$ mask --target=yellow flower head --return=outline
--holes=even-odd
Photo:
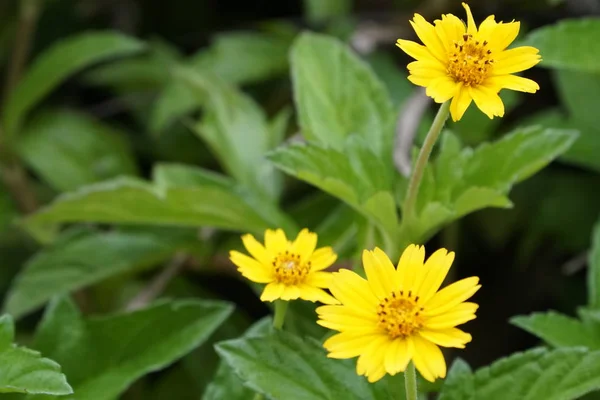
[[[539,88],[538,84],[532,80],[516,76],[511,74],[526,70],[537,64],[541,59],[536,48],[527,46],[506,50],[517,36],[520,28],[520,22],[497,23],[493,16],[489,16],[477,29],[468,4],[462,3],[467,13],[467,22],[466,26],[459,18],[451,14],[442,15],[442,20],[435,20],[433,26],[420,15],[416,13],[411,24],[424,46],[411,41],[398,39],[397,46],[416,60],[408,65],[410,75],[408,79],[415,84],[426,88],[426,94],[437,102],[442,103],[451,99],[450,112],[454,121],[460,120],[473,99],[479,109],[490,118],[504,115],[504,106],[498,94],[502,88],[531,93],[535,93]]]
[[[387,373],[391,375],[404,371],[411,360],[424,378],[430,381],[446,376],[446,364],[439,346],[462,348],[471,340],[472,336],[454,327],[475,318],[476,303],[464,302],[480,288],[478,277],[472,277],[461,280],[438,291],[454,259],[454,253],[443,249],[438,250],[425,261],[425,251],[423,246],[411,245],[402,253],[397,270],[384,252],[377,248],[373,251],[363,251],[363,260],[367,281],[350,270],[341,270],[334,274],[330,290],[342,304],[317,307],[320,325],[341,332],[326,340],[324,346],[329,352],[329,357],[343,359],[357,357],[357,374],[366,376],[371,383],[379,380]]]
[[[265,233],[265,245],[260,244],[250,233],[242,236],[243,244],[252,257],[248,256],[236,251],[230,251],[230,259],[238,268],[242,275],[254,282],[267,284],[261,296],[261,301],[287,300],[302,299],[314,302],[318,301],[327,304],[338,304],[334,298],[322,289],[329,286],[332,274],[323,270],[332,265],[337,258],[331,247],[316,248],[317,242],[317,234],[310,232],[306,229],[301,230],[294,242],[288,241],[285,234],[281,229],[273,230],[268,229]]]

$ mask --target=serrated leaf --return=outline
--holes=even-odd
[[[358,58],[346,45],[331,37],[309,33],[303,33],[292,46],[291,59],[295,101],[299,116],[299,123],[303,136],[310,141],[339,150],[343,148],[345,138],[354,133],[364,139],[366,144],[386,163],[390,163],[396,113],[386,89],[366,63]]]
[[[587,282],[588,294],[588,306],[594,309],[600,309],[600,219],[594,227],[592,237],[591,250],[589,254]]]
[[[552,346],[557,347],[569,347],[584,346],[594,350],[600,349],[600,330],[596,329],[591,324],[586,324],[576,319],[552,311],[545,313],[536,313],[526,316],[519,316],[511,318],[511,323],[523,329],[540,338]]]
[[[137,169],[131,152],[123,138],[122,132],[84,115],[69,111],[63,111],[48,112],[39,116],[26,127],[22,135],[19,135],[18,144],[19,153],[24,160],[33,170],[58,191],[65,191],[72,190],[84,185],[123,175],[137,175]]]
[[[271,398],[278,399],[310,400],[359,399],[364,400],[380,398],[388,398],[386,379],[374,384],[369,384],[365,378],[357,376],[355,370],[355,360],[335,360],[327,358],[324,350],[320,344],[313,340],[301,338],[286,332],[277,331],[265,337],[238,339],[219,343],[216,348],[224,361],[231,366],[247,385]]]
[[[492,400],[520,399],[525,400],[574,400],[585,394],[600,388],[600,351],[591,352],[584,348],[565,348],[552,350],[538,348],[522,353],[518,353],[495,362],[490,366],[479,369],[469,378],[464,375],[461,379],[451,382],[444,384],[438,400],[477,400],[481,399]]]
[[[182,69],[176,74],[180,81],[190,88],[199,104],[204,106],[205,112],[202,119],[194,128],[195,132],[208,144],[219,160],[225,170],[239,182],[253,189],[268,199],[277,199],[281,189],[281,176],[265,158],[265,153],[274,147],[271,138],[270,127],[263,111],[256,102],[246,95],[217,77],[207,74],[198,73],[188,69]]]
[[[171,167],[182,171],[184,184],[163,182],[153,184],[141,180],[129,178],[120,178],[84,187],[76,191],[59,196],[53,203],[41,209],[26,220],[27,224],[38,225],[71,222],[97,222],[127,224],[140,224],[174,226],[210,226],[226,229],[259,233],[270,227],[281,227],[290,231],[294,231],[294,224],[274,206],[267,204],[233,182],[229,178],[205,172],[192,167]],[[163,174],[159,170],[172,168],[166,165],[158,168],[157,176]]]
[[[114,32],[89,32],[67,38],[55,44],[36,59],[10,96],[3,111],[3,125],[5,133],[10,139],[19,128],[29,110],[63,81],[71,75],[90,65],[112,58],[134,54],[144,49],[144,44],[136,39]]]
[[[600,72],[600,64],[597,56],[600,52],[600,43],[597,39],[600,35],[600,18],[584,18],[580,19],[574,19],[562,20],[555,24],[534,30],[524,39],[524,44],[530,45],[539,49],[542,56],[541,66],[591,72]]]
[[[36,346],[59,361],[70,380],[76,394],[65,399],[114,400],[134,381],[147,373],[159,370],[170,364],[204,342],[230,315],[232,308],[228,303],[203,301],[178,301],[157,303],[145,309],[130,313],[84,319],[71,301],[63,298],[52,303],[47,311],[37,334],[35,342]]]
[[[342,200],[364,215],[381,228],[392,238],[395,236],[397,227],[396,205],[391,190],[391,171],[387,170],[383,162],[365,146],[361,139],[352,135],[345,143],[344,152],[339,151],[314,144],[294,144],[279,148],[269,154],[269,159],[279,168],[287,173],[307,182]]]
[[[0,393],[24,393],[54,395],[66,395],[74,393],[57,363],[47,358],[42,358],[39,352],[23,347],[19,347],[13,344],[14,336],[14,324],[12,319],[9,315],[0,316]]]
[[[157,265],[171,256],[179,250],[198,241],[194,230],[160,229],[147,229],[123,229],[106,232],[102,232],[79,229],[67,232],[55,243],[45,248],[30,259],[21,271],[10,288],[4,308],[9,313],[16,317],[20,317],[40,307],[56,295],[62,295],[99,282],[112,276],[126,273],[146,266]]]

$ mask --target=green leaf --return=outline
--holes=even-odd
[[[112,32],[89,32],[65,39],[55,44],[38,57],[19,83],[9,98],[3,111],[3,124],[6,135],[11,138],[20,127],[28,112],[32,108],[62,82],[70,76],[86,67],[112,58],[130,55],[145,49],[143,43],[133,38]]]
[[[240,231],[259,233],[270,227],[281,227],[289,231],[294,231],[294,224],[274,206],[261,201],[253,195],[226,177],[200,170],[192,167],[163,165],[155,170],[155,184],[132,178],[120,178],[84,187],[76,191],[59,196],[55,201],[27,219],[26,223],[35,225],[72,222],[96,222],[126,224],[142,224],[176,226],[209,226]]]
[[[391,158],[396,112],[385,88],[370,67],[341,42],[331,37],[309,33],[305,33],[300,36],[293,45],[291,52],[292,73],[295,101],[299,116],[299,122],[302,134],[308,140],[338,150],[343,148],[346,137],[352,134],[356,134],[364,139],[366,144],[387,164],[391,162]]]
[[[584,346],[595,350],[600,348],[600,330],[596,329],[590,324],[586,324],[576,319],[552,311],[545,313],[535,313],[528,316],[519,316],[511,318],[510,322],[515,325],[523,329],[540,338],[552,346],[557,347],[569,347]]]
[[[591,352],[583,348],[565,348],[552,350],[538,348],[522,353],[518,353],[495,362],[490,366],[479,369],[469,377],[463,374],[461,378],[444,384],[438,400],[477,400],[481,399],[492,400],[520,399],[525,400],[567,400],[576,399],[585,394],[600,388],[600,351]]]
[[[310,22],[321,22],[325,20],[346,15],[351,11],[352,4],[352,0],[304,0],[304,8],[306,16]]]
[[[123,229],[106,232],[101,232],[79,229],[67,232],[52,245],[45,248],[28,261],[15,280],[7,296],[5,311],[16,317],[22,316],[38,308],[56,295],[62,295],[92,285],[110,277],[163,262],[179,250],[198,242],[194,230],[160,229],[147,229]]]
[[[124,135],[110,126],[105,125],[82,114],[68,111],[57,111],[42,114],[29,124],[18,140],[19,153],[26,163],[39,175],[58,191],[65,191],[72,190],[84,185],[104,180],[121,175],[137,175],[137,168],[127,144],[123,139]]]
[[[147,373],[159,370],[169,365],[205,341],[230,315],[233,308],[226,303],[203,301],[178,301],[157,303],[145,309],[130,313],[84,319],[71,301],[65,298],[52,302],[45,315],[36,337],[35,343],[37,347],[60,362],[73,387],[76,394],[68,399],[105,400],[114,400],[133,382]]]
[[[410,242],[423,242],[433,235],[443,226],[469,213],[488,207],[511,207],[512,203],[507,196],[513,185],[531,176],[567,150],[578,136],[575,130],[545,129],[539,127],[519,128],[495,142],[483,144],[475,149],[461,148],[460,141],[449,132],[443,137],[439,156],[427,169],[417,200],[418,222],[403,225],[403,236],[408,236]]]
[[[547,26],[534,30],[525,38],[524,43],[538,48],[542,57],[541,66],[564,69],[593,72],[600,72],[600,64],[597,57],[600,52],[600,43],[597,39],[600,35],[600,18],[583,18],[579,19],[562,20],[554,25]]]
[[[301,338],[286,332],[277,331],[267,336],[232,340],[219,343],[216,348],[224,361],[232,367],[244,382],[256,391],[263,393],[270,398],[302,400],[337,399],[359,399],[364,400],[388,397],[385,379],[375,384],[369,384],[365,378],[357,376],[355,370],[355,360],[335,360],[327,358],[324,350],[320,344],[313,340]]]
[[[591,249],[589,254],[588,267],[587,283],[588,291],[588,306],[595,309],[600,309],[600,219],[596,224],[593,230]]]
[[[384,164],[366,145],[362,139],[356,136],[351,136],[346,140],[344,152],[314,144],[294,144],[280,148],[269,154],[269,159],[279,168],[287,173],[307,182],[342,200],[364,215],[386,232],[392,238],[396,235],[397,225],[396,205],[392,194],[391,181],[392,170],[386,169]]]
[[[14,324],[12,319],[9,315],[0,316],[0,393],[25,393],[55,395],[59,396],[74,393],[57,363],[47,358],[42,358],[39,352],[23,347],[19,347],[13,344],[14,336]]]
[[[270,126],[262,109],[248,96],[214,76],[206,74],[195,73],[190,70],[180,69],[177,75],[181,81],[193,91],[198,103],[205,105],[205,113],[201,121],[195,127],[196,133],[207,143],[218,158],[224,169],[239,182],[255,190],[260,194],[268,199],[277,199],[281,189],[281,177],[273,167],[265,158],[265,153],[276,145],[271,142]]]

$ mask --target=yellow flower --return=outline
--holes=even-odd
[[[337,258],[331,247],[316,248],[317,242],[317,234],[310,232],[306,229],[301,230],[294,242],[288,241],[285,234],[281,229],[273,230],[268,229],[265,233],[265,242],[264,246],[249,234],[242,236],[243,244],[252,257],[248,256],[236,251],[230,251],[230,259],[236,265],[243,276],[254,282],[267,284],[261,296],[261,301],[287,300],[302,299],[314,302],[318,301],[327,304],[338,304],[336,300],[322,289],[329,286],[332,274],[323,270],[332,265]]]
[[[371,383],[379,380],[387,373],[391,375],[404,371],[411,360],[424,378],[430,381],[446,376],[446,364],[439,346],[463,348],[470,341],[472,336],[454,327],[475,318],[476,303],[464,302],[480,288],[478,277],[472,277],[461,280],[438,291],[454,259],[454,253],[441,249],[437,251],[424,263],[425,251],[423,246],[410,245],[401,256],[397,270],[385,253],[379,249],[362,252],[367,281],[350,270],[341,270],[334,274],[330,290],[342,304],[317,307],[320,325],[341,332],[326,340],[324,346],[329,352],[329,357],[343,359],[358,357],[357,374],[366,376]]]
[[[423,45],[410,41],[398,39],[397,46],[416,60],[408,65],[410,75],[408,79],[416,85],[426,87],[426,94],[439,104],[451,99],[450,112],[454,121],[460,120],[473,99],[479,109],[490,118],[504,115],[504,106],[498,94],[502,88],[531,93],[535,93],[540,88],[536,82],[512,74],[531,68],[541,60],[537,48],[526,46],[506,50],[519,33],[520,22],[499,23],[495,22],[494,16],[489,16],[477,29],[468,4],[462,3],[467,13],[467,26],[457,17],[451,14],[442,15],[442,19],[434,21],[435,26],[426,21],[421,15],[416,13],[411,24]]]

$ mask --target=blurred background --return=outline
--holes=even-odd
[[[193,122],[204,113],[173,81],[173,69],[181,65],[214,73],[258,102],[268,119],[283,118],[286,140],[300,140],[294,110],[288,51],[297,34],[307,29],[332,35],[349,44],[372,67],[388,89],[404,123],[423,112],[425,121],[418,127],[417,142],[429,124],[436,108],[406,80],[409,58],[394,45],[397,38],[416,39],[408,21],[416,11],[431,21],[448,12],[465,19],[460,1],[360,0],[249,1],[225,0],[0,0],[0,71],[5,102],[20,77],[50,49],[86,31],[112,31],[134,38],[123,50],[78,68],[29,105],[15,162],[8,156],[6,177],[0,187],[0,294],[7,303],[15,276],[33,262],[42,249],[51,248],[56,232],[26,229],[19,221],[62,194],[121,175],[150,179],[157,163],[182,163],[221,172],[219,158],[194,130]],[[575,149],[533,177],[515,187],[510,196],[515,208],[481,210],[445,228],[426,245],[429,251],[442,246],[457,252],[453,279],[478,275],[484,287],[474,298],[480,305],[477,319],[465,326],[475,340],[459,355],[475,367],[485,365],[499,357],[536,345],[538,340],[508,323],[510,316],[553,309],[572,315],[585,301],[586,265],[592,230],[600,209],[600,128],[594,122],[600,102],[600,80],[597,75],[539,67],[525,73],[542,87],[536,95],[502,94],[508,111],[504,119],[489,120],[472,106],[463,120],[448,126],[470,147],[499,137],[516,126],[529,124],[578,129],[582,135]],[[270,312],[227,260],[227,249],[240,247],[239,234],[203,228],[177,249],[138,261],[127,269],[68,288],[85,314],[105,313],[146,301],[144,296],[199,297],[230,300],[237,303],[236,328],[218,334],[215,340],[230,337]],[[333,244],[340,255],[339,266],[351,267],[356,262],[360,225],[338,200],[298,180],[285,178],[280,206],[301,224],[319,232],[321,245]],[[568,19],[584,19],[600,17],[600,0],[489,0],[470,4],[477,22],[494,13],[499,21],[521,20],[521,40],[528,31]],[[160,385],[186,380],[172,371],[203,371],[193,379],[195,390],[178,398],[197,398],[214,372],[217,357],[206,346],[127,393],[133,399],[149,387],[157,389],[153,398],[160,399]],[[40,303],[19,308],[18,333],[25,343],[41,317]],[[72,62],[81,53],[64,50],[46,66]],[[26,89],[42,91],[50,79],[42,74]],[[108,225],[86,223],[76,229],[111,230]],[[297,306],[310,326],[311,307]],[[73,262],[67,257],[53,260],[57,264]],[[103,252],[100,247],[89,249],[91,255]],[[296,328],[305,332],[319,328],[307,326]],[[101,43],[110,51],[111,41]]]

